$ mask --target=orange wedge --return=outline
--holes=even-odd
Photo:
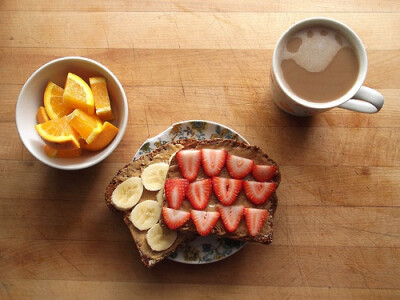
[[[59,149],[71,149],[80,148],[79,140],[79,136],[75,131],[69,124],[67,116],[58,119],[50,120],[44,123],[35,125],[35,128],[38,133],[45,142],[45,143],[54,148]]]
[[[103,125],[100,133],[90,144],[86,144],[82,146],[85,149],[91,151],[97,151],[102,149],[106,147],[114,138],[117,134],[118,132],[118,128],[106,121]]]
[[[48,121],[49,121],[49,117],[47,116],[45,108],[41,106],[38,110],[36,116],[37,121],[39,124],[44,123]]]
[[[52,147],[46,144],[44,148],[45,152],[49,157],[66,158],[72,158],[77,157],[81,155],[82,150],[81,148],[71,149],[67,149],[65,150],[52,148]]]
[[[63,96],[64,90],[60,87],[52,82],[49,82],[45,90],[44,95],[44,106],[48,115],[50,119],[54,119],[62,117],[72,112],[73,108],[69,107],[64,104]]]
[[[72,113],[67,116],[69,123],[79,134],[86,142],[89,145],[100,133],[102,129],[102,124],[99,118],[94,115],[90,115],[79,109],[75,109]]]
[[[83,79],[76,75],[72,73],[68,73],[64,91],[63,96],[65,105],[72,108],[77,108],[90,114],[93,115],[95,114],[94,107],[94,101],[92,91],[88,85]]]
[[[97,116],[103,121],[113,120],[113,114],[111,108],[110,101],[108,93],[106,81],[104,77],[90,77],[89,80],[94,99],[94,103]]]

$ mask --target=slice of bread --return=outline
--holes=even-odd
[[[153,251],[146,242],[146,237],[147,231],[140,231],[133,225],[129,219],[129,216],[132,209],[125,211],[118,211],[113,205],[111,201],[112,194],[119,184],[131,177],[140,177],[143,170],[151,164],[155,163],[164,162],[168,163],[172,155],[184,147],[187,141],[178,141],[176,142],[168,143],[147,154],[142,156],[138,159],[129,163],[118,171],[117,175],[110,182],[106,189],[105,196],[105,200],[107,205],[111,210],[120,214],[128,227],[139,252],[141,257],[141,259],[145,266],[151,267],[161,261],[175,251],[178,247],[195,238],[196,234],[191,232],[178,232],[177,238],[171,247],[162,251]],[[139,203],[145,200],[155,200],[158,191],[149,191],[144,189],[142,196],[139,201]]]
[[[254,237],[249,235],[244,217],[240,222],[238,227],[235,232],[229,234],[226,230],[220,218],[212,230],[212,233],[223,237],[246,241],[252,241],[267,244],[272,243],[273,229],[273,224],[274,216],[277,206],[277,197],[275,191],[266,203],[259,205],[255,205],[248,200],[243,190],[239,194],[234,205],[240,204],[246,207],[264,209],[268,210],[268,217],[259,233]],[[186,142],[183,149],[225,149],[228,153],[246,158],[252,159],[258,165],[273,165],[277,169],[275,175],[270,182],[275,182],[278,187],[281,177],[280,171],[277,164],[271,159],[259,148],[255,146],[251,146],[245,143],[231,140],[221,139],[214,139],[212,140],[193,140]],[[183,178],[175,157],[171,160],[167,178]],[[184,225],[177,230],[182,233],[196,233],[197,231],[195,226],[191,219]],[[205,209],[207,211],[216,211],[216,205],[220,204],[214,193],[211,194],[208,205]],[[179,209],[189,211],[193,209],[189,201],[186,198]],[[201,180],[208,177],[201,166],[196,180]],[[225,165],[219,176],[222,177],[231,178]],[[242,180],[248,180],[255,181],[251,173]],[[168,204],[164,196],[163,206],[167,208]],[[167,225],[162,220],[163,227]]]

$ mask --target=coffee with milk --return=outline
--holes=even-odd
[[[341,34],[329,28],[318,26],[313,26],[299,31],[290,36],[278,52],[279,72],[284,80],[284,85],[295,94],[299,97],[307,101],[320,103],[332,101],[338,99],[349,91],[355,83],[359,73],[359,64],[357,56],[353,47]]]

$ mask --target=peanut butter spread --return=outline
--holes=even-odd
[[[117,175],[113,178],[106,191],[106,202],[109,207],[114,210],[110,201],[112,193],[119,184],[131,177],[140,177],[143,170],[148,166],[152,164],[162,162],[169,163],[171,156],[184,147],[182,144],[169,143],[150,153],[141,157],[137,160],[131,162],[119,171]],[[178,247],[182,243],[192,236],[184,233],[178,233],[178,236],[174,243],[170,248],[163,251],[153,251],[147,243],[146,238],[147,230],[143,231],[138,230],[129,220],[129,215],[132,210],[130,210],[123,212],[123,217],[124,221],[128,227],[139,251],[143,261],[147,266],[151,266],[168,255]],[[143,193],[138,203],[147,200],[156,200],[157,191],[149,191],[144,188]]]
[[[272,160],[257,147],[234,141],[217,139],[217,140],[198,141],[187,146],[183,149],[224,149],[230,154],[251,159],[258,165],[273,165],[277,166]],[[261,205],[255,205],[247,199],[246,195],[242,189],[233,205],[242,205],[246,207],[265,209],[269,212],[268,217],[256,240],[262,242],[270,242],[272,238],[273,224],[273,219],[277,204],[276,194],[274,193],[267,202]],[[212,231],[215,234],[238,239],[253,240],[249,237],[247,227],[243,217],[236,231],[231,234],[227,233],[220,218]],[[175,158],[173,158],[166,178],[183,178],[177,162]],[[205,211],[217,211],[217,204],[221,205],[214,193],[212,193]],[[196,232],[193,222],[189,221],[179,230],[184,231],[191,231]],[[179,209],[189,211],[194,208],[186,198]],[[209,178],[205,173],[201,165],[196,181]],[[231,178],[225,166],[219,175],[219,177]],[[273,180],[279,186],[280,178],[279,168]],[[242,180],[255,180],[251,173]],[[163,205],[168,206],[167,202],[164,194],[164,200]]]

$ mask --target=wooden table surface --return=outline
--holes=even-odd
[[[0,4],[0,85],[2,91],[0,117],[0,299],[7,299],[92,299],[249,298],[253,299],[280,298],[400,298],[400,4],[397,0],[333,1],[292,0],[274,1],[195,0],[117,1],[94,1],[2,0]],[[274,241],[270,246],[249,244],[238,253],[220,262],[207,265],[186,265],[166,260],[150,271],[143,266],[127,229],[120,219],[108,210],[104,202],[104,190],[110,179],[133,155],[144,140],[157,134],[175,122],[190,119],[204,119],[222,123],[244,135],[251,143],[259,146],[280,164],[283,177],[278,193],[280,200],[276,217]],[[121,81],[129,102],[129,122],[124,138],[112,155],[97,166],[74,172],[56,170],[41,164],[25,149],[17,134],[14,115],[17,97],[25,81],[41,65],[53,59],[72,55],[89,57],[107,66]],[[369,70],[365,84],[380,91],[385,97],[384,107],[378,114],[370,115],[335,109],[312,118],[294,118],[280,111],[272,102],[268,80],[273,49],[280,34],[294,22],[313,16],[332,17],[347,24],[355,30],[365,44],[369,60]]]

